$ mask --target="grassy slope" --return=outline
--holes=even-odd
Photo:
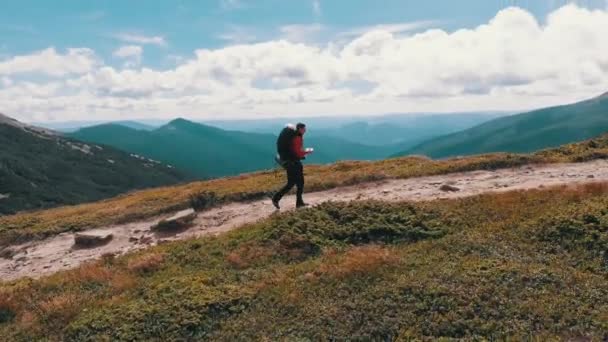
[[[331,204],[278,216],[219,237],[171,243],[119,258],[110,258],[36,281],[22,280],[0,286],[0,335],[12,341],[43,339],[75,341],[94,340],[204,339],[219,340],[328,340],[345,338],[375,340],[446,337],[451,338],[474,337],[523,339],[532,336],[542,339],[590,338],[600,340],[608,338],[608,261],[605,254],[608,247],[608,184],[598,184],[579,187],[484,195],[470,198],[414,204],[390,204],[374,202]]]
[[[433,139],[398,155],[424,155],[434,158],[495,152],[512,152],[523,153],[560,145],[591,138],[606,131],[608,127],[608,94],[604,96],[574,104],[543,109],[531,112],[496,119],[464,131]]]
[[[216,201],[241,200],[260,198],[279,187],[283,181],[283,174],[278,172],[264,172],[173,187],[168,187],[136,192],[99,202],[3,217],[0,217],[0,246],[12,242],[44,237],[67,231],[78,231],[106,225],[127,222],[150,217],[164,212],[188,207],[190,196],[202,193],[215,193]],[[502,154],[487,155],[458,159],[437,161],[415,158],[394,159],[377,162],[348,162],[325,166],[306,166],[307,191],[321,190],[373,180],[388,178],[406,178],[419,176],[443,174],[454,172],[511,167],[534,163],[578,162],[601,158],[608,158],[608,134],[593,140],[526,155]]]

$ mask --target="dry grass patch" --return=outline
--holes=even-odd
[[[93,283],[106,284],[110,282],[114,277],[115,271],[114,271],[98,262],[89,262],[91,263],[86,263],[81,266],[62,275],[60,279],[68,283]]]
[[[245,269],[264,262],[276,255],[275,247],[269,244],[264,244],[264,245],[254,242],[250,243],[247,243],[240,246],[226,256],[226,261],[233,267],[237,269]]]
[[[326,277],[339,279],[343,279],[351,277],[368,277],[373,275],[383,268],[397,265],[400,259],[393,251],[392,249],[385,246],[375,245],[366,245],[352,248],[342,254],[337,254],[330,252],[326,255],[326,259],[313,274],[318,277]]]
[[[130,271],[140,273],[149,273],[157,270],[163,265],[165,258],[165,254],[158,252],[146,253],[148,254],[139,255],[130,260],[127,265],[127,269]]]
[[[40,303],[37,314],[39,320],[46,323],[47,325],[56,324],[65,325],[71,321],[77,314],[81,312],[81,305],[86,299],[80,297],[72,293],[62,293]]]

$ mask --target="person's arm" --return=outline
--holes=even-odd
[[[297,158],[302,159],[306,157],[306,156],[311,153],[306,151],[303,149],[303,140],[301,136],[296,136],[293,141],[292,147],[292,151]]]

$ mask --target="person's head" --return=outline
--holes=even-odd
[[[299,134],[304,135],[306,132],[306,125],[303,123],[299,123],[296,125],[296,129]]]

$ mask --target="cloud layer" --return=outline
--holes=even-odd
[[[119,48],[113,52],[113,56],[121,59],[125,60],[125,67],[136,67],[141,63],[143,51],[142,47],[135,45],[126,45],[128,46],[123,46]]]
[[[297,43],[298,39],[288,39],[303,31],[297,26],[287,27],[283,33],[287,38],[252,44],[234,45],[213,50],[203,49],[195,51],[195,56],[168,70],[155,70],[133,64],[119,69],[108,65],[90,49],[70,49],[61,53],[51,48],[25,56],[17,56],[0,61],[0,110],[24,120],[38,120],[139,117],[172,117],[177,115],[195,117],[225,116],[351,114],[422,111],[453,111],[497,109],[515,110],[573,101],[608,91],[608,11],[592,11],[569,5],[552,13],[541,23],[529,13],[519,8],[509,8],[500,12],[489,22],[476,28],[447,32],[434,28],[415,35],[402,35],[409,27],[379,26],[352,33],[350,39],[321,46],[311,43]],[[139,46],[126,46],[114,51],[116,56],[140,60],[142,51]],[[125,41],[141,44],[166,44],[165,39],[125,37]],[[43,75],[33,80],[22,75]],[[426,26],[431,22],[411,24]]]
[[[167,44],[165,38],[161,36],[149,36],[138,34],[126,33],[122,33],[115,36],[117,39],[122,41],[126,43],[130,43],[148,45],[166,46]]]

